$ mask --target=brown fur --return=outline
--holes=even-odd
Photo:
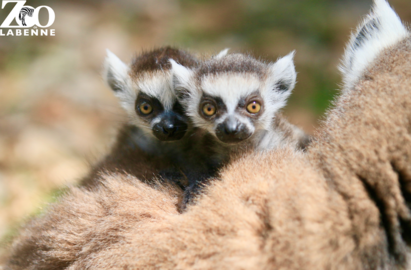
[[[230,54],[229,57],[225,57],[221,59],[213,58],[200,64],[196,72],[196,78],[200,79],[205,76],[209,75],[213,75],[221,73],[254,73],[261,77],[265,76],[266,68],[265,64],[249,56],[241,54]]]
[[[199,128],[195,128],[189,123],[187,134],[180,140],[169,142],[163,142],[155,138],[151,138],[140,129],[130,124],[124,125],[119,131],[114,145],[108,155],[92,167],[91,172],[81,181],[80,185],[90,189],[99,184],[102,174],[106,173],[129,174],[146,183],[150,183],[156,180],[164,180],[178,185],[182,188],[189,186],[189,180],[200,181],[207,178],[217,176],[219,170],[229,162],[232,155],[245,152],[250,147],[247,141],[244,146],[234,147],[218,143],[216,138]],[[166,46],[143,53],[132,60],[130,75],[135,78],[139,76],[143,77],[148,74],[156,76],[152,71],[167,70],[171,69],[170,58],[189,68],[197,66],[199,62],[195,57],[182,50]],[[283,141],[294,145],[299,148],[304,148],[309,142],[308,137],[301,130],[287,122],[282,116],[277,116],[275,127],[286,136]],[[254,62],[262,66],[259,61],[237,54],[238,61]],[[183,115],[185,109],[175,105],[173,111]],[[114,82],[112,88],[116,88],[118,83]],[[145,145],[147,149],[142,149],[141,144]],[[185,117],[186,122],[191,122]],[[152,113],[152,117],[158,116]]]
[[[296,126],[292,124],[281,114],[277,114],[274,120],[274,129],[282,133],[283,137],[283,144],[289,144],[293,149],[304,150],[308,147],[312,140],[312,137]]]
[[[144,53],[133,59],[131,66],[131,71],[133,76],[139,76],[147,72],[151,72],[161,70],[171,70],[171,65],[168,59],[173,59],[177,62],[187,67],[196,67],[198,64],[198,60],[190,54],[183,50],[166,46]]]
[[[9,264],[12,270],[17,267],[24,269],[62,269],[70,266],[73,262],[87,258],[92,253],[98,254],[101,250],[114,244],[127,242],[129,237],[125,233],[133,228],[138,229],[140,223],[146,226],[164,219],[169,215],[177,215],[176,205],[182,192],[172,186],[164,185],[149,186],[139,181],[133,181],[132,177],[127,177],[123,175],[105,175],[105,182],[92,192],[77,188],[71,188],[68,196],[64,197],[61,201],[50,208],[47,214],[30,222],[13,246],[14,253],[19,255],[11,257]]]
[[[74,269],[96,268],[103,269],[125,268],[198,269],[400,269],[406,268],[411,218],[407,203],[410,197],[411,165],[411,123],[411,40],[408,39],[383,55],[354,90],[342,95],[329,115],[317,139],[310,148],[307,156],[290,150],[248,155],[236,161],[225,170],[220,181],[215,181],[186,213],[179,215],[175,209],[177,191],[151,189],[143,184],[107,180],[106,186],[95,193],[75,189],[43,217],[38,219],[25,229],[15,243],[9,265],[11,269],[33,268],[52,269],[64,265]]]
[[[139,132],[136,128],[130,125],[125,125],[120,129],[116,139],[116,141],[109,154],[99,163],[92,167],[91,172],[81,181],[80,186],[83,186],[87,188],[92,188],[99,184],[101,180],[101,175],[106,173],[127,174],[135,176],[138,179],[146,183],[153,183],[157,179],[161,179],[162,175],[159,173],[162,171],[173,173],[177,182],[184,186],[188,184],[184,180],[184,175],[180,171],[179,165],[174,163],[169,158],[156,155],[151,155],[142,150],[132,139],[133,133]],[[173,176],[168,176],[168,180],[174,181]],[[178,143],[172,142],[178,147],[180,146]],[[197,137],[201,134],[197,134],[194,138],[201,139]],[[157,143],[161,145],[161,141]]]
[[[177,214],[175,206],[180,193],[171,188],[153,189],[137,182],[113,180],[106,175],[107,183],[95,193],[74,189],[60,202],[26,228],[16,241],[8,265],[12,269],[55,269],[61,265],[74,269],[148,269],[400,269],[406,268],[411,226],[411,216],[406,203],[410,201],[411,159],[411,38],[392,49],[386,52],[353,90],[342,95],[329,115],[317,139],[310,148],[307,155],[290,150],[246,155],[232,164],[223,172],[222,181],[215,181],[185,214]]]
[[[410,201],[411,162],[411,123],[411,95],[411,39],[408,38],[393,48],[384,52],[353,90],[341,97],[337,103],[337,108],[330,114],[322,132],[310,151],[310,157],[340,195],[346,205],[352,224],[351,234],[357,245],[356,249],[363,263],[374,268],[378,265],[383,265],[384,261],[394,261],[398,267],[406,264],[409,250],[407,246],[411,239],[411,215],[407,205]]]

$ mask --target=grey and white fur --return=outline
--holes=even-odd
[[[111,52],[107,51],[104,73],[105,80],[127,113],[129,120],[120,130],[113,148],[105,158],[93,168],[90,174],[80,184],[89,188],[99,183],[99,175],[103,172],[131,174],[146,182],[151,182],[156,179],[163,179],[175,181],[183,187],[182,180],[188,174],[181,164],[186,164],[187,149],[195,150],[197,144],[202,142],[203,136],[199,129],[193,128],[182,107],[176,98],[172,86],[171,65],[168,60],[172,57],[184,65],[193,67],[198,64],[197,58],[185,51],[169,47],[164,47],[146,52],[134,58],[131,64],[127,65]],[[208,168],[210,166],[202,164],[189,170],[204,174],[202,167]]]

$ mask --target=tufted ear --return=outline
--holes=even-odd
[[[177,97],[180,101],[183,100],[187,99],[190,95],[191,90],[193,85],[192,84],[194,73],[191,69],[187,68],[182,65],[178,64],[177,62],[172,59],[169,60],[172,66],[173,86],[175,92]]]
[[[217,55],[213,56],[214,59],[220,59],[227,55],[227,54],[230,49],[228,48],[223,49],[225,50],[220,51]]]
[[[274,63],[270,65],[269,71],[270,73],[268,77],[269,83],[272,90],[277,94],[282,96],[286,98],[290,95],[293,88],[294,88],[296,81],[296,73],[294,64],[293,59],[295,52],[294,51],[284,57],[279,59]]]
[[[107,49],[107,55],[105,60],[105,64],[104,75],[105,80],[112,90],[118,94],[118,92],[125,92],[126,85],[126,81],[128,77],[128,66],[120,60],[117,56]]]
[[[410,34],[407,29],[402,23],[400,19],[393,9],[390,6],[386,0],[374,0],[374,5],[373,9],[370,13],[357,28],[357,30],[352,34],[349,42],[346,48],[340,69],[342,73],[343,77],[344,86],[346,90],[351,89],[360,79],[366,70],[384,49],[394,45]]]
[[[107,49],[107,55],[105,60],[104,71],[104,77],[106,82],[110,87],[120,102],[120,104],[129,114],[133,115],[135,111],[134,110],[134,103],[136,99],[136,93],[132,90],[131,82],[129,76],[129,67],[118,58],[117,56]]]

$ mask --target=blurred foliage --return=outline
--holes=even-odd
[[[296,49],[295,63],[298,74],[298,83],[285,111],[290,120],[311,132],[337,92],[340,79],[337,66],[350,32],[368,11],[372,0],[286,0],[97,0],[75,1],[28,0],[26,4],[34,7],[45,5],[52,7],[56,14],[56,20],[52,28],[56,29],[56,37],[0,37],[0,255],[20,224],[30,216],[40,213],[47,202],[53,202],[65,190],[64,186],[73,184],[87,172],[89,163],[97,160],[108,150],[117,126],[126,120],[112,93],[104,86],[100,77],[101,65],[105,56],[105,49],[109,48],[125,61],[144,49],[170,44],[190,49],[194,52],[209,55],[227,47],[233,51],[249,53],[266,61],[273,61]],[[407,0],[390,0],[404,21],[411,22],[411,2]],[[0,9],[0,21],[8,14],[14,4],[8,4],[4,9]],[[41,22],[47,21],[47,12],[41,12]]]

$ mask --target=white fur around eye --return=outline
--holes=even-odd
[[[135,83],[135,87],[138,91],[143,93],[149,96],[157,98],[161,103],[166,110],[171,110],[174,103],[176,99],[173,89],[172,84],[172,76],[170,71],[155,71],[157,72],[150,73],[143,76],[139,77]]]
[[[259,90],[260,86],[260,80],[257,75],[250,73],[221,73],[223,74],[211,75],[206,77],[202,80],[201,87],[204,93],[213,96],[221,98],[225,104],[227,108],[228,112],[232,112],[236,109],[239,102],[241,98],[248,96],[254,92]]]

